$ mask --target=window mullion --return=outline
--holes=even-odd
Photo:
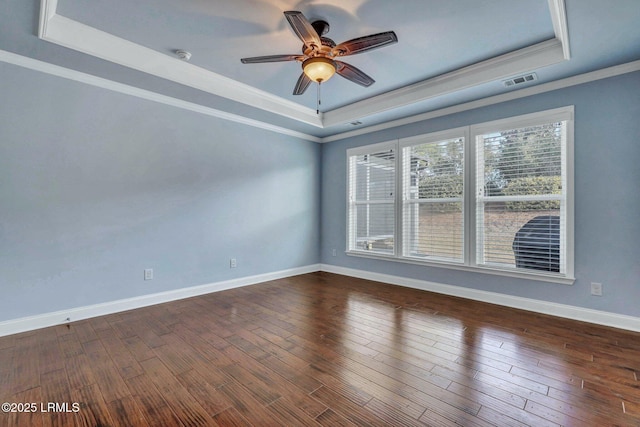
[[[404,151],[400,146],[400,141],[396,140],[395,146],[396,152],[396,176],[395,185],[396,183],[394,203],[395,201],[395,234],[394,257],[401,257],[405,252],[403,234],[403,202],[405,197],[403,188],[405,184],[405,178],[407,174],[405,166],[404,155]]]
[[[464,236],[465,242],[464,247],[465,251],[464,262],[465,265],[474,265],[476,253],[476,228],[475,224],[476,208],[476,204],[474,195],[476,194],[476,164],[475,160],[476,155],[475,142],[475,138],[470,131],[470,126],[465,129],[465,156],[464,193]]]

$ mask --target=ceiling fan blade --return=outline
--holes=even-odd
[[[270,55],[268,56],[264,56],[244,58],[241,59],[241,62],[245,64],[267,63],[272,62],[280,62],[287,61],[302,60],[304,57],[300,55]]]
[[[307,75],[303,72],[300,76],[297,82],[293,92],[293,95],[300,95],[304,93],[309,86],[311,82],[311,81]]]
[[[332,49],[332,54],[335,56],[345,56],[360,53],[395,43],[398,41],[396,34],[392,31],[380,33],[353,39],[339,44]]]
[[[368,87],[375,83],[375,80],[357,68],[349,64],[339,61],[335,61],[337,65],[336,73],[341,76],[353,82],[365,87]]]
[[[322,44],[320,37],[309,21],[307,19],[300,11],[285,11],[284,14],[290,25],[296,34],[303,42],[306,46],[310,46],[314,45],[319,48]]]

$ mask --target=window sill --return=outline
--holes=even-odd
[[[471,266],[460,263],[459,264],[442,262],[421,260],[410,258],[393,256],[384,254],[361,251],[346,251],[345,254],[350,256],[411,264],[430,267],[451,269],[454,270],[517,278],[568,285],[573,285],[575,278],[562,276],[553,273],[547,274],[539,272],[530,272],[514,271],[482,266]]]

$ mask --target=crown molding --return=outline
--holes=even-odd
[[[39,37],[50,42],[194,88],[317,127],[324,128],[340,125],[375,114],[458,91],[476,85],[486,83],[560,62],[569,58],[569,44],[564,0],[547,0],[555,35],[554,39],[521,49],[439,76],[320,114],[309,108],[145,47],[57,14],[58,0],[41,0]]]
[[[349,123],[357,119],[399,107],[430,99],[458,91],[463,89],[490,82],[564,61],[562,43],[556,38],[496,57],[411,85],[357,102],[331,111],[325,112],[324,117],[324,126],[328,127]]]
[[[287,100],[180,60],[113,35],[57,14],[55,8],[58,0],[42,0],[39,33],[41,39],[96,57],[130,68],[172,81],[260,109],[271,112],[317,127],[322,127],[322,116],[317,114],[315,110]]]
[[[36,71],[124,94],[238,123],[318,143],[326,143],[397,127],[448,115],[561,89],[629,73],[640,71],[640,60],[611,67],[535,86],[431,111],[412,116],[325,137],[319,137],[311,135],[230,113],[138,88],[52,64],[6,51],[0,49],[0,61]]]
[[[311,135],[234,114],[171,97],[99,77],[45,62],[6,51],[0,49],[0,61],[58,77],[143,99],[210,116],[294,137],[314,142],[321,142],[321,138]]]
[[[56,15],[58,0],[42,0],[41,3],[39,18],[38,37],[41,38],[46,34],[48,27],[49,20]]]
[[[408,117],[337,134],[321,138],[321,143],[327,143],[366,134],[419,122],[435,118],[462,112],[539,94],[562,89],[578,85],[634,72],[640,71],[640,60],[631,62],[550,82],[517,90],[510,92],[431,111]]]
[[[567,19],[566,13],[565,0],[548,0],[548,3],[555,35],[556,38],[562,43],[564,59],[569,60],[571,56],[570,53],[570,49]]]

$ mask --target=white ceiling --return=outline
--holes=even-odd
[[[539,79],[522,87],[534,85],[640,59],[640,1],[636,0],[457,0],[404,0],[393,2],[386,0],[233,0],[42,0],[39,34],[44,40],[190,87],[182,94],[173,89],[171,96],[237,115],[320,137],[337,134],[354,129],[348,123],[358,120],[367,126],[515,90],[503,86],[502,79],[534,71]],[[395,30],[399,40],[397,44],[342,59],[372,76],[377,81],[370,88],[364,88],[337,76],[322,85],[322,114],[316,115],[316,90],[312,86],[300,97],[291,94],[301,70],[298,62],[241,65],[240,58],[276,54],[298,54],[302,45],[282,15],[284,10],[300,10],[311,20],[325,19],[332,27],[327,35],[337,43],[353,38],[384,31]],[[176,59],[176,49],[189,50],[193,56],[189,63]]]

